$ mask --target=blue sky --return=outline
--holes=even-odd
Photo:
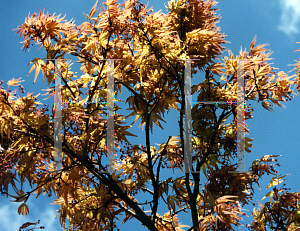
[[[258,44],[269,43],[268,48],[274,52],[271,56],[274,68],[287,72],[293,68],[288,64],[293,64],[300,56],[300,52],[293,52],[300,48],[300,44],[295,43],[300,40],[300,0],[250,0],[246,1],[232,0],[218,2],[219,13],[222,17],[219,24],[221,31],[227,35],[226,40],[231,42],[224,46],[237,54],[241,47],[249,49],[250,44],[256,34]],[[40,8],[51,13],[66,15],[66,19],[75,19],[75,24],[81,24],[84,19],[83,12],[87,13],[94,4],[95,0],[50,1],[26,0],[7,1],[1,0],[0,5],[0,42],[2,46],[0,51],[1,55],[1,78],[6,83],[9,79],[22,77],[26,92],[37,92],[41,89],[45,89],[47,85],[41,75],[33,86],[34,73],[25,78],[30,68],[27,64],[34,58],[39,57],[43,58],[47,55],[41,49],[37,50],[37,46],[32,47],[28,53],[21,52],[21,46],[19,38],[12,30],[23,23],[29,12],[39,12]],[[294,100],[285,103],[286,108],[276,108],[274,113],[268,112],[255,102],[251,102],[255,109],[252,121],[247,122],[250,126],[250,132],[248,136],[254,139],[252,152],[246,155],[246,168],[250,166],[253,160],[268,154],[279,154],[283,156],[279,158],[281,166],[278,170],[282,174],[291,174],[287,177],[286,184],[293,191],[299,191],[298,168],[300,157],[298,153],[299,134],[300,126],[299,115],[300,99],[296,95]],[[1,197],[0,198],[0,231],[17,230],[23,222],[41,220],[41,224],[48,230],[60,230],[59,219],[55,219],[57,206],[50,205],[54,198],[41,197],[36,200],[33,196],[28,202],[30,212],[27,217],[19,216],[17,212],[18,203],[9,202],[9,198]],[[152,143],[161,143],[166,141],[169,134],[179,134],[169,125],[162,131],[155,127],[154,132],[159,132],[160,136],[152,136]],[[167,1],[149,1],[148,7],[153,6],[154,11],[162,10],[166,14],[165,5]],[[265,177],[261,184],[262,191],[257,191],[254,200],[259,200],[266,194],[264,188],[269,182],[269,178]],[[137,223],[131,221],[125,226],[119,226],[122,231]],[[177,120],[170,115],[165,121]],[[134,131],[142,131],[135,127]],[[247,210],[252,210],[250,205]],[[133,142],[139,142],[138,138]],[[136,226],[141,230],[142,226]]]

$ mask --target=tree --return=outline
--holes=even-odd
[[[60,206],[59,214],[62,227],[69,221],[69,230],[112,230],[117,227],[116,220],[122,215],[126,216],[123,222],[134,219],[150,230],[195,230],[234,230],[234,226],[242,226],[241,218],[245,215],[241,207],[251,202],[255,186],[265,173],[274,175],[268,187],[273,189],[265,196],[271,199],[253,212],[254,222],[248,227],[253,230],[264,230],[268,227],[273,230],[294,230],[300,227],[299,193],[289,192],[285,187],[277,188],[284,178],[274,167],[279,165],[275,155],[264,156],[254,162],[248,172],[238,173],[228,173],[237,169],[236,164],[232,163],[236,156],[237,104],[195,104],[192,108],[192,158],[187,160],[193,167],[186,172],[185,152],[188,148],[184,139],[186,106],[185,79],[185,60],[194,59],[191,63],[192,77],[196,78],[196,73],[205,74],[205,81],[192,86],[192,94],[197,94],[197,101],[237,101],[238,75],[239,62],[243,62],[245,86],[245,101],[256,100],[266,109],[271,111],[273,107],[293,98],[292,86],[296,85],[299,92],[299,75],[288,76],[285,72],[276,72],[269,62],[270,54],[264,45],[256,45],[256,39],[251,43],[249,52],[241,50],[236,58],[230,51],[228,56],[222,55],[225,36],[216,25],[219,18],[213,8],[216,2],[200,0],[171,0],[168,4],[168,14],[154,13],[137,0],[129,0],[120,5],[116,0],[109,0],[98,8],[96,3],[86,16],[87,21],[79,26],[58,16],[42,12],[29,15],[24,24],[18,27],[17,33],[24,38],[23,47],[26,52],[35,43],[47,51],[47,60],[35,58],[29,73],[35,70],[35,80],[41,70],[49,85],[48,97],[55,95],[55,66],[52,59],[60,59],[61,78],[63,82],[61,92],[63,102],[73,102],[62,108],[62,171],[56,171],[54,142],[55,107],[49,112],[47,105],[40,105],[33,93],[23,97],[9,88],[16,86],[23,90],[20,79],[7,81],[8,89],[1,88],[1,152],[0,157],[1,193],[14,198],[16,202],[22,202],[18,210],[19,214],[26,215],[28,211],[26,200],[36,192],[39,197],[42,193],[57,196],[55,203]],[[125,101],[132,112],[128,115],[122,115],[118,106],[114,106],[114,146],[116,162],[104,165],[103,159],[108,158],[107,149],[108,111],[104,104],[108,101],[110,66],[109,59],[114,59],[114,78],[116,101],[122,87],[132,93]],[[154,123],[163,129],[163,116],[171,110],[179,114],[178,136],[171,136],[156,147],[151,142],[151,133]],[[135,124],[140,118],[140,124],[145,127],[145,144],[131,144],[127,137],[136,135],[129,132],[130,126],[123,121],[135,115]],[[71,63],[67,57],[76,58],[81,65],[81,77],[71,70]],[[245,120],[251,119],[254,109],[245,103]],[[192,223],[180,220],[180,215],[186,211],[190,214]],[[252,139],[245,137],[245,151],[250,152]],[[33,189],[27,193],[22,190],[26,181]],[[19,229],[23,229],[39,223],[26,223]],[[173,175],[175,170],[182,170],[181,176]],[[300,63],[296,63],[295,71],[299,73]],[[9,186],[16,192],[13,196],[9,190]],[[142,195],[144,200],[137,199]]]

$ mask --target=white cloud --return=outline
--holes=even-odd
[[[17,214],[18,205],[19,204],[15,203],[14,204],[2,206],[0,208],[0,217],[1,231],[3,228],[3,231],[15,230],[19,230],[19,228],[23,223],[27,222],[26,217],[20,216]]]
[[[45,230],[57,230],[59,222],[59,216],[56,220],[55,218],[57,213],[53,208],[53,206],[49,206],[44,212],[42,212],[41,216],[43,219],[44,220],[40,223],[48,229]],[[58,229],[61,230],[63,229]]]
[[[19,215],[17,211],[20,203],[11,203],[6,204],[0,206],[0,221],[1,231],[6,231],[19,230],[19,227],[26,222],[37,222],[37,220],[40,219],[40,225],[45,227],[44,231],[45,230],[50,230],[54,231],[59,230],[64,230],[60,226],[59,222],[59,218],[55,219],[57,213],[54,208],[55,207],[50,205],[39,207],[29,206],[30,211],[28,216],[23,216]],[[38,219],[35,218],[38,213]]]
[[[299,33],[300,19],[300,1],[298,0],[280,0],[280,6],[282,10],[281,18],[280,20],[280,24],[278,28],[279,30],[284,32],[287,36],[292,36]]]

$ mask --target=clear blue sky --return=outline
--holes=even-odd
[[[226,40],[232,42],[225,45],[227,49],[231,49],[236,56],[241,47],[249,49],[250,43],[256,34],[258,44],[269,43],[268,47],[272,52],[273,66],[288,73],[292,68],[289,64],[294,64],[300,54],[294,51],[300,48],[300,44],[295,43],[300,40],[300,1],[290,0],[251,0],[245,1],[237,0],[223,1],[216,6],[221,10],[217,12],[222,16],[219,24],[221,31],[227,35]],[[36,92],[47,87],[41,75],[33,86],[34,73],[27,78],[26,77],[30,67],[26,65],[34,58],[39,57],[43,58],[47,55],[41,49],[37,50],[37,46],[32,47],[29,53],[21,52],[21,46],[18,36],[12,30],[23,23],[29,12],[39,12],[40,8],[52,13],[66,15],[66,19],[75,19],[76,24],[81,24],[84,19],[83,12],[87,13],[94,4],[94,0],[79,1],[79,0],[52,1],[30,0],[24,1],[20,0],[10,1],[0,0],[0,23],[1,65],[1,78],[6,83],[9,79],[22,77],[25,81],[23,85],[26,92]],[[279,160],[281,164],[279,170],[281,174],[291,174],[286,181],[287,185],[293,191],[299,191],[298,165],[300,160],[298,148],[299,139],[298,134],[300,128],[299,113],[300,101],[297,95],[291,102],[285,103],[286,108],[276,108],[274,113],[266,111],[258,104],[251,102],[255,107],[254,118],[247,123],[251,126],[249,137],[254,138],[252,153],[246,155],[246,167],[250,166],[253,160],[268,154],[278,154],[282,155]],[[54,198],[42,197],[37,200],[33,196],[28,202],[30,212],[27,217],[19,216],[17,212],[18,203],[10,203],[8,199],[2,196],[0,200],[0,231],[17,230],[23,222],[41,220],[41,224],[51,231],[60,230],[59,219],[55,219],[57,206],[50,205]],[[165,142],[169,134],[174,132],[169,124],[159,136],[153,136],[152,144]],[[153,6],[154,11],[162,10],[166,14],[165,5],[167,1],[149,1],[148,7]],[[264,187],[269,183],[269,178],[261,182],[262,191],[257,191],[255,200],[261,199],[266,193]],[[137,223],[131,221],[125,226],[119,226],[122,231]],[[169,118],[177,124],[177,118]],[[136,225],[137,230],[142,230],[140,225]],[[159,129],[155,128],[154,134]],[[252,210],[251,205],[247,209]]]

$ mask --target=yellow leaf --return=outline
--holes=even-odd
[[[95,4],[90,11],[89,16],[90,19],[96,12],[96,8],[98,0],[97,0]]]
[[[279,180],[281,179],[290,174],[287,174],[283,176],[276,178],[278,177],[272,177],[272,178],[269,184],[266,188],[269,188],[280,184],[284,181],[285,181],[285,179],[283,180]]]
[[[109,34],[110,33],[106,31],[106,32],[101,33],[99,36],[99,40],[101,43],[108,38]]]
[[[25,80],[19,81],[21,78],[21,77],[18,79],[14,79],[13,77],[13,79],[8,81],[7,84],[7,85],[12,86],[16,86],[21,85],[19,83],[24,81]]]
[[[271,191],[267,193],[262,199],[263,200],[268,197],[272,197],[274,193],[274,191]]]
[[[250,46],[250,50],[252,50],[256,43],[256,36],[255,36]]]
[[[27,78],[31,72],[35,69],[36,69],[34,82],[33,82],[34,84],[36,80],[39,73],[41,69],[41,66],[46,64],[45,63],[42,59],[38,58],[36,58],[32,60],[29,64],[30,64],[34,63],[33,64],[31,68],[28,73]],[[42,71],[43,73],[43,70]],[[43,74],[44,76],[44,73]]]
[[[131,183],[131,179],[129,178],[130,179],[126,179],[124,183],[124,184],[129,185]]]

